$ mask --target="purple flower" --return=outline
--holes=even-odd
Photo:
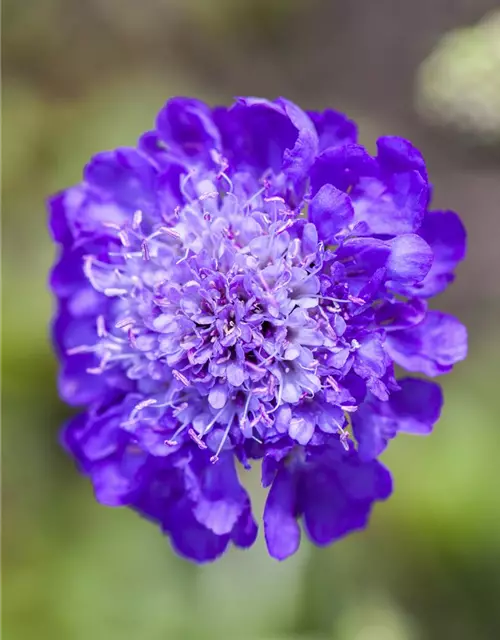
[[[394,365],[431,376],[446,373],[466,355],[466,330],[454,317],[427,309],[427,298],[444,290],[465,253],[465,232],[456,213],[429,210],[430,187],[423,157],[408,141],[393,137],[380,138],[375,158],[356,142],[356,125],[335,111],[307,113],[285,99],[239,98],[231,108],[212,108],[194,99],[174,98],[159,113],[154,130],[141,136],[138,146],[97,154],[85,168],[82,183],[54,196],[49,203],[51,232],[61,251],[50,282],[58,303],[52,338],[60,361],[59,390],[63,400],[85,410],[64,428],[63,443],[92,482],[98,501],[113,506],[126,505],[158,524],[180,554],[199,562],[215,559],[232,543],[243,548],[252,545],[257,532],[248,495],[239,482],[236,465],[246,468],[262,459],[263,484],[270,487],[264,515],[264,530],[270,554],[281,560],[298,549],[301,517],[307,534],[316,544],[325,545],[366,524],[374,502],[389,497],[391,476],[376,459],[397,432],[429,433],[439,417],[442,401],[439,385],[422,379],[395,380]]]

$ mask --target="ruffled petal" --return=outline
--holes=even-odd
[[[196,468],[196,471],[188,476],[187,487],[190,498],[193,502],[193,513],[195,518],[208,529],[219,535],[230,534],[247,505],[247,494],[239,483],[235,468],[233,455],[229,452],[221,456],[215,465],[209,462],[208,456],[204,455],[204,463]]]
[[[364,503],[367,509],[371,508],[372,503],[376,500],[385,500],[391,495],[393,487],[392,478],[390,473],[386,467],[376,460],[365,461],[361,459],[356,451],[352,450],[344,454],[342,462],[338,467],[337,472],[340,484],[351,500]]]
[[[138,210],[149,213],[156,208],[156,200],[155,187],[157,171],[153,165],[146,156],[135,149],[129,148],[122,148],[114,151],[104,152],[95,155],[85,168],[84,177],[87,182],[102,193],[113,197],[113,201],[120,204],[129,209]]]
[[[428,184],[418,171],[414,170],[375,178],[361,178],[351,193],[355,214],[355,222],[363,222],[366,226],[367,234],[395,236],[399,234],[413,233],[417,231],[421,225],[428,202],[429,196]]]
[[[64,249],[61,254],[58,261],[51,270],[49,283],[52,290],[59,298],[67,298],[72,294],[78,292],[81,288],[86,286],[87,282],[83,272],[82,263],[83,265],[83,257],[82,252]]]
[[[120,457],[112,457],[98,462],[91,467],[91,477],[96,498],[99,502],[108,506],[123,506],[128,505],[132,502],[135,492],[139,490],[141,483],[141,472],[144,468],[146,459],[142,452],[138,452],[125,450]]]
[[[354,217],[354,210],[352,204],[348,195],[330,184],[324,184],[314,197],[309,206],[309,220],[316,225],[319,238],[326,243],[333,243],[337,234],[348,226]]]
[[[366,515],[364,511],[359,512],[354,502],[350,501],[341,487],[334,468],[324,465],[317,466],[305,475],[306,480],[302,489],[303,495],[304,523],[308,536],[318,545],[327,545],[354,529],[361,528],[366,525]]]
[[[355,144],[348,144],[340,146],[328,148],[318,155],[310,171],[312,195],[314,195],[326,184],[331,184],[338,189],[344,191],[356,184],[361,176],[375,176],[378,170],[376,161],[367,152],[363,146]]]
[[[230,541],[230,535],[217,535],[198,522],[193,515],[190,505],[187,501],[181,500],[171,506],[169,514],[169,526],[165,530],[170,536],[173,545],[177,552],[188,559],[201,563],[213,561],[224,553]]]
[[[443,403],[442,391],[439,385],[433,382],[414,378],[406,378],[398,381],[401,389],[392,394],[389,402],[391,409],[398,420],[398,430],[407,433],[418,435],[426,435],[430,433],[440,416]]]
[[[426,213],[419,234],[430,246],[434,255],[433,263],[429,272],[422,282],[409,289],[408,294],[429,297],[440,294],[454,279],[453,271],[466,254],[466,231],[458,215],[451,211],[431,211]]]
[[[357,141],[357,125],[343,114],[334,110],[328,109],[322,112],[315,112],[311,111],[307,112],[314,124],[319,138],[319,153],[329,147],[333,147],[345,144],[355,144]]]
[[[420,372],[430,376],[434,376],[449,372],[454,364],[464,359],[467,354],[467,330],[455,317],[436,311],[429,311],[422,322],[411,328],[392,332],[387,336],[386,349],[391,358],[398,364],[410,371]]]
[[[270,555],[278,560],[283,560],[296,552],[300,544],[300,528],[296,519],[296,478],[290,470],[283,466],[277,473],[268,495],[264,511],[264,530],[266,542]]]
[[[290,120],[297,132],[297,136],[293,147],[285,149],[284,156],[283,170],[288,179],[295,185],[299,185],[306,175],[313,163],[317,155],[319,146],[318,137],[314,126],[306,113],[292,102],[283,98],[279,98],[277,102],[283,109],[284,113]]]
[[[247,504],[233,530],[231,538],[235,545],[241,548],[248,548],[253,545],[257,537],[258,532],[258,528],[251,511],[250,501],[247,499]]]
[[[222,130],[225,150],[231,165],[251,167],[263,171],[270,169],[277,175],[282,172],[297,188],[304,179],[318,152],[318,138],[314,125],[305,112],[291,102],[282,98],[273,102],[259,98],[238,98],[234,107],[228,111],[223,110],[215,112],[216,120]]]
[[[417,283],[423,280],[428,273],[433,261],[433,253],[431,248],[419,235],[413,234],[405,234],[392,239],[390,243],[391,252],[387,262],[387,275],[390,280],[394,280],[398,282],[413,283]]]
[[[99,364],[97,358],[91,354],[78,354],[68,357],[64,362],[58,378],[58,391],[61,398],[70,405],[75,406],[81,406],[89,404],[98,399],[106,387],[103,377],[87,373],[87,369],[94,368]]]
[[[427,310],[427,305],[425,301],[416,298],[406,302],[400,301],[387,302],[377,309],[376,316],[376,321],[386,331],[392,331],[409,327],[419,324],[425,317]]]
[[[400,390],[392,392],[388,401],[382,402],[373,396],[369,396],[352,417],[354,433],[358,443],[358,450],[360,457],[364,460],[369,460],[378,457],[385,449],[389,440],[393,438],[400,432],[425,435],[430,432],[439,418],[442,405],[442,393],[440,387],[435,383],[418,379],[406,378],[399,381]]]
[[[327,545],[353,531],[364,528],[367,524],[373,502],[388,497],[392,487],[389,473],[378,463],[364,463],[359,460],[356,454],[352,452],[341,457],[326,455],[304,473],[305,477],[302,492],[305,527],[310,538],[318,545]]]
[[[354,364],[354,371],[363,378],[368,378],[372,376],[379,378],[384,374],[388,364],[388,360],[387,355],[383,347],[382,335],[374,333],[362,341],[356,353]]]
[[[209,107],[199,100],[181,97],[177,97],[169,100],[160,112],[157,118],[156,125],[161,138],[168,146],[170,151],[174,151],[189,159],[196,159],[211,160],[209,149],[221,150],[221,137],[218,129],[213,120],[212,113]]]
[[[53,239],[60,244],[67,244],[71,243],[71,232],[66,218],[65,207],[65,199],[67,196],[67,190],[54,195],[47,200],[47,205],[49,213],[49,226]]]
[[[418,171],[424,180],[427,181],[427,172],[424,158],[419,150],[409,141],[403,138],[395,136],[384,136],[377,139],[377,158],[379,162],[384,169],[393,173],[406,172],[414,170]]]

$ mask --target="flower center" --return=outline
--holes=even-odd
[[[221,424],[227,425],[215,448],[219,452],[231,433],[258,440],[279,431],[276,412],[282,406],[312,399],[326,388],[331,395],[340,391],[337,383],[342,357],[331,363],[325,356],[333,351],[352,353],[355,344],[345,347],[345,319],[349,309],[364,302],[349,296],[344,282],[323,295],[319,276],[325,265],[323,244],[318,241],[314,226],[294,215],[280,197],[269,197],[255,184],[254,196],[248,197],[248,185],[224,177],[208,176],[196,181],[189,175],[182,185],[187,204],[177,212],[173,227],[154,221],[138,210],[129,226],[107,225],[110,236],[108,254],[100,258],[89,256],[84,260],[84,272],[93,288],[106,297],[106,312],[97,319],[97,343],[73,348],[71,352],[93,352],[100,363],[89,372],[106,375],[118,366],[147,399],[136,404],[128,423],[145,419],[148,412],[177,427],[165,440],[172,445],[184,429],[203,448],[205,438]]]

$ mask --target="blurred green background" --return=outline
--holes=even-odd
[[[383,0],[41,0],[3,0],[3,408],[3,637],[7,640],[175,640],[211,638],[222,640],[328,639],[341,640],[493,640],[500,637],[500,513],[499,482],[500,274],[498,260],[500,181],[500,13],[490,13],[497,0]],[[378,135],[393,133],[414,139],[426,155],[435,187],[435,205],[458,209],[470,229],[469,260],[459,268],[457,284],[438,301],[441,307],[459,315],[470,330],[470,358],[445,379],[446,408],[432,438],[402,437],[392,443],[384,459],[394,472],[395,495],[388,503],[377,505],[370,529],[322,551],[304,543],[298,555],[281,565],[267,557],[262,540],[249,552],[232,551],[215,564],[197,568],[176,557],[154,527],[125,510],[108,509],[95,503],[88,482],[78,475],[57,444],[58,429],[70,412],[58,401],[55,388],[56,367],[47,336],[52,304],[45,281],[55,254],[46,230],[45,196],[79,180],[82,167],[93,152],[134,142],[169,95],[191,94],[213,102],[226,102],[237,94],[285,95],[307,108],[342,108],[361,123],[361,138],[370,148]],[[256,475],[249,478],[258,511],[264,503]]]

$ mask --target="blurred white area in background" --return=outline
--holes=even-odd
[[[421,65],[416,81],[416,107],[420,115],[430,124],[449,127],[474,137],[479,143],[491,145],[500,143],[500,9],[490,13],[475,26],[455,30],[445,35],[435,49]]]

